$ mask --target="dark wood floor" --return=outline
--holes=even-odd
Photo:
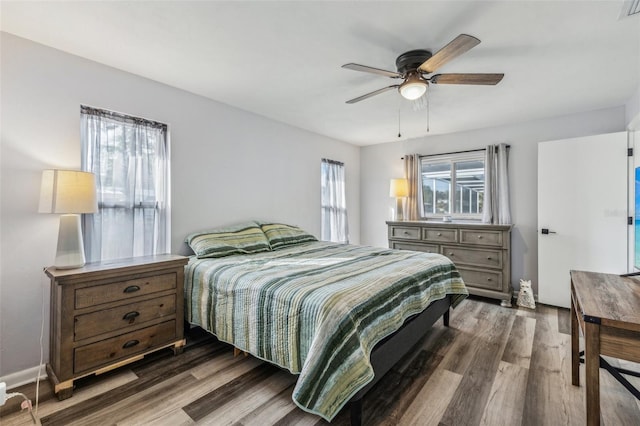
[[[584,387],[571,386],[570,360],[569,311],[539,305],[536,311],[504,308],[489,300],[468,299],[452,312],[449,329],[438,323],[402,362],[398,364],[368,395],[364,402],[364,425],[584,425]],[[290,399],[296,377],[252,357],[233,357],[232,348],[211,338],[194,335],[184,353],[175,357],[167,350],[107,374],[78,381],[73,398],[60,402],[53,397],[48,383],[42,383],[38,415],[42,424],[61,425],[135,425],[144,424],[167,425],[321,425],[327,422],[297,408]],[[604,425],[640,425],[640,403],[605,372],[601,371],[602,412]],[[14,401],[2,407],[0,425],[32,425],[29,415],[20,412]],[[348,425],[348,412],[342,411],[332,424]],[[34,386],[30,385],[18,390],[33,396]],[[625,368],[640,369],[638,365],[624,363]],[[640,386],[640,380],[634,379],[635,385]]]

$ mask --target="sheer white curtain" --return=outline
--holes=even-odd
[[[508,164],[508,149],[506,144],[500,144],[487,146],[485,156],[485,180],[483,210],[483,222],[497,224],[511,224],[509,193]]]
[[[329,241],[341,243],[349,243],[346,201],[345,180],[345,172],[343,163],[327,159],[322,159],[321,166],[321,239],[325,241]]]
[[[404,160],[405,176],[408,182],[408,195],[406,205],[406,220],[418,220],[420,217],[420,211],[419,209],[421,200],[420,193],[420,155],[417,154],[404,155]]]
[[[98,214],[84,215],[83,224],[87,261],[93,261],[166,253],[170,251],[169,230],[169,159],[167,151],[167,127],[163,124],[111,112],[82,106],[81,115],[82,169],[95,173],[98,199]]]

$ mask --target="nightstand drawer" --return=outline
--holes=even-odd
[[[170,321],[136,331],[92,344],[80,347],[74,350],[74,373],[78,373],[96,368],[147,350],[159,345],[170,342],[176,337],[176,322],[172,320]]]
[[[75,308],[79,309],[120,300],[124,300],[169,289],[176,288],[176,273],[165,274],[139,278],[102,285],[82,288],[75,291]]]
[[[443,229],[435,228],[423,228],[423,235],[422,239],[427,241],[440,242],[457,242],[458,230],[454,229],[450,229],[442,228]]]
[[[414,227],[402,227],[392,226],[390,229],[390,238],[396,238],[409,239],[420,240],[420,228]]]
[[[394,241],[392,241],[391,248],[395,249],[417,251],[421,252],[434,253],[439,253],[439,249],[437,245],[422,244],[414,243],[409,243]]]
[[[502,252],[499,250],[488,250],[467,248],[452,246],[443,246],[442,249],[444,255],[448,257],[457,265],[471,265],[483,267],[497,268],[501,269],[503,265],[502,258]]]
[[[466,230],[462,229],[460,235],[460,243],[464,244],[483,245],[488,245],[502,247],[503,243],[502,237],[503,233],[499,231],[479,230]]]
[[[176,310],[176,294],[170,294],[170,295],[121,306],[118,307],[76,316],[74,324],[74,340],[77,341],[105,333],[122,329],[124,331],[138,327],[142,323],[175,314]]]
[[[474,287],[495,290],[499,290],[503,288],[502,273],[498,272],[475,270],[462,268],[458,268],[459,271],[465,284]]]

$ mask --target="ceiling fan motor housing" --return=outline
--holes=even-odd
[[[416,71],[420,65],[421,65],[433,55],[429,50],[417,49],[419,50],[412,50],[404,53],[397,57],[396,62],[396,67],[399,74],[405,75],[411,71]]]

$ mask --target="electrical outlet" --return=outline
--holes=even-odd
[[[0,406],[4,405],[6,401],[6,383],[4,382],[0,382]]]

